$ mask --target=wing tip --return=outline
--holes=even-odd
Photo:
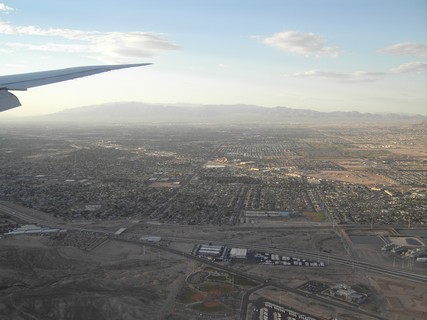
[[[135,67],[138,67],[151,65],[154,63],[138,63],[134,64],[127,64],[111,65],[107,65],[103,66],[110,70],[119,69]]]

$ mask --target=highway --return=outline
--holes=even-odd
[[[203,263],[232,274],[238,275],[260,283],[266,285],[273,286],[292,293],[340,308],[377,319],[385,319],[382,317],[341,302],[305,292],[299,290],[274,281],[270,281],[265,278],[240,271],[228,266],[204,259],[179,250],[140,240],[139,235],[130,233],[117,236],[111,231],[107,231],[77,227],[74,227],[67,224],[60,224],[56,222],[39,219],[28,214],[9,207],[4,203],[0,201],[0,212],[6,213],[19,219],[24,221],[54,228],[58,228],[83,232],[99,233],[108,236],[112,239],[120,241],[148,246]],[[278,248],[270,246],[265,246],[253,245],[250,249],[262,251],[266,251],[283,255],[290,255],[298,257],[306,257],[314,260],[320,258],[339,264],[354,268],[358,268],[412,281],[422,283],[427,283],[427,276],[404,272],[402,271],[387,269],[382,266],[326,254],[282,248]],[[219,244],[231,246],[245,247],[248,245],[244,242],[232,241],[222,242],[214,241],[215,244]],[[193,243],[206,242],[206,239],[183,238],[177,238],[169,237],[168,240],[177,241],[188,241]]]
[[[372,225],[354,224],[335,224],[334,226],[330,223],[320,222],[315,225],[302,222],[300,224],[296,223],[289,224],[285,224],[278,226],[248,226],[244,224],[230,228],[230,230],[241,231],[252,231],[256,230],[269,231],[279,231],[289,229],[308,229],[306,230],[315,229],[332,229],[330,228],[339,229],[350,230],[354,229],[359,230],[376,230],[380,229],[382,230],[386,229],[390,230],[395,229],[405,230],[406,229],[411,230],[415,228],[408,228],[407,226],[397,225],[379,225],[381,224],[370,226]],[[427,229],[426,225],[416,226],[416,229]]]
[[[0,202],[0,212],[4,213],[19,219],[19,220],[27,222],[27,223],[36,224],[40,226],[70,230],[76,231],[87,232],[101,233],[107,235],[113,234],[109,231],[105,231],[97,229],[81,228],[77,227],[67,224],[59,223],[55,221],[45,220],[33,217],[32,215],[22,212],[10,207],[4,202]]]
[[[379,265],[329,254],[291,249],[274,246],[268,246],[252,245],[249,249],[274,253],[279,254],[311,259],[314,260],[321,259],[326,262],[340,264],[348,267],[361,269],[367,271],[374,272],[397,278],[424,284],[427,284],[427,276],[389,268]],[[66,224],[61,224],[50,221],[41,220],[23,212],[20,212],[12,208],[8,207],[6,203],[0,201],[0,211],[3,212],[27,222],[51,227],[84,232],[100,233],[106,235],[112,235],[114,232],[86,228],[76,227]],[[216,244],[246,248],[248,243],[236,241],[228,240],[224,242],[210,241]],[[207,241],[206,239],[187,238],[179,237],[168,237],[168,240],[173,241],[183,241],[195,243],[203,243]],[[133,234],[129,234],[130,238]]]
[[[179,250],[144,241],[125,238],[121,236],[113,237],[112,238],[119,241],[137,244],[143,244],[144,246],[148,246],[174,254],[182,256],[186,258],[198,261],[216,268],[217,269],[222,270],[228,273],[236,275],[258,282],[262,284],[274,287],[311,299],[339,308],[347,310],[362,315],[368,316],[376,319],[385,320],[386,318],[380,316],[366,311],[348,304],[339,302],[339,301],[326,298],[291,287],[285,285],[265,278],[237,270],[231,267],[189,254]],[[243,317],[241,314],[241,320]]]
[[[53,227],[48,221],[42,220],[34,217],[28,214],[23,213],[8,207],[6,202],[0,202],[0,212],[3,212],[4,214],[8,214],[23,221],[25,221],[29,223],[38,224],[49,224],[49,227]],[[59,227],[63,229],[63,226]]]
[[[423,284],[427,284],[427,276],[419,274],[388,268],[387,267],[349,258],[337,256],[329,254],[306,251],[301,250],[289,249],[277,246],[278,245],[273,246],[251,245],[249,249],[253,250],[262,251],[283,255],[310,259],[315,260],[321,259],[325,262],[334,263],[350,267],[378,273]],[[218,241],[211,241],[213,244],[247,248],[247,242],[243,242],[228,240],[224,242]],[[176,241],[187,241],[193,243],[206,243],[206,239],[182,238],[168,237],[169,240]]]

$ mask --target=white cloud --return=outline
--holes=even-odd
[[[283,32],[279,32],[267,37],[262,37],[261,41],[265,44],[289,53],[300,54],[306,56],[326,56],[335,57],[341,53],[341,48],[334,46],[327,46],[326,41],[324,37],[313,33],[308,33],[297,31],[287,31]]]
[[[80,53],[83,55],[90,56],[107,63],[115,63],[135,61],[139,61],[143,58],[150,58],[156,56],[161,52],[167,50],[177,50],[179,47],[163,37],[163,35],[154,33],[137,31],[129,32],[110,32],[88,31],[69,29],[45,29],[34,26],[14,26],[0,21],[0,34],[13,35],[24,35],[38,37],[49,37],[49,41],[57,37],[57,41],[41,45],[28,42],[13,42],[4,44],[9,48],[15,48],[39,51],[54,52],[65,52]],[[71,43],[63,43],[65,39]]]
[[[389,72],[378,72],[358,71],[350,73],[340,73],[331,71],[311,70],[292,74],[293,77],[304,78],[313,78],[331,80],[339,82],[371,82],[380,80],[388,76],[402,74],[427,74],[427,62],[410,62],[412,63],[403,64],[389,70]]]
[[[396,44],[380,49],[379,51],[383,53],[398,55],[412,55],[420,57],[427,57],[427,44],[406,42],[404,43],[400,43]]]
[[[10,7],[3,3],[0,3],[0,12],[7,13],[14,11],[15,10],[11,7]]]
[[[295,73],[291,76],[298,77],[317,78],[334,80],[340,82],[369,82],[376,81],[387,75],[387,73],[377,72],[373,72],[359,71],[351,73],[340,73],[328,71],[311,70],[306,72]]]
[[[410,62],[412,63],[403,64],[390,70],[392,71],[390,72],[397,74],[408,73],[423,74],[427,73],[427,63],[425,62]]]
[[[42,45],[36,45],[24,43],[7,43],[4,45],[10,49],[20,49],[18,50],[24,49],[34,51],[57,52],[79,53],[84,52],[84,51],[87,47],[83,45],[74,45],[60,44],[50,43]]]
[[[21,68],[25,68],[28,67],[24,64],[4,64],[4,66],[11,68],[17,69]]]

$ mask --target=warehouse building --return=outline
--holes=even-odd
[[[231,258],[238,259],[246,259],[247,255],[247,249],[237,248],[231,248],[230,255]]]
[[[34,225],[24,225],[20,227],[6,233],[3,235],[20,235],[24,234],[28,235],[33,234],[41,234],[58,233],[62,233],[67,231],[65,229],[53,228],[49,228],[41,227]]]
[[[200,257],[202,257],[215,260],[226,260],[230,252],[230,248],[225,247],[227,246],[208,245],[200,244],[196,244],[193,249],[191,254]]]

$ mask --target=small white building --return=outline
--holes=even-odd
[[[237,248],[232,248],[230,252],[230,257],[232,258],[245,259],[247,255],[247,249]]]
[[[149,242],[153,243],[157,243],[161,241],[163,239],[159,236],[155,236],[147,235],[148,236],[144,236],[140,237],[140,240]]]
[[[121,228],[117,230],[114,234],[115,235],[120,235],[127,229],[125,228]]]

